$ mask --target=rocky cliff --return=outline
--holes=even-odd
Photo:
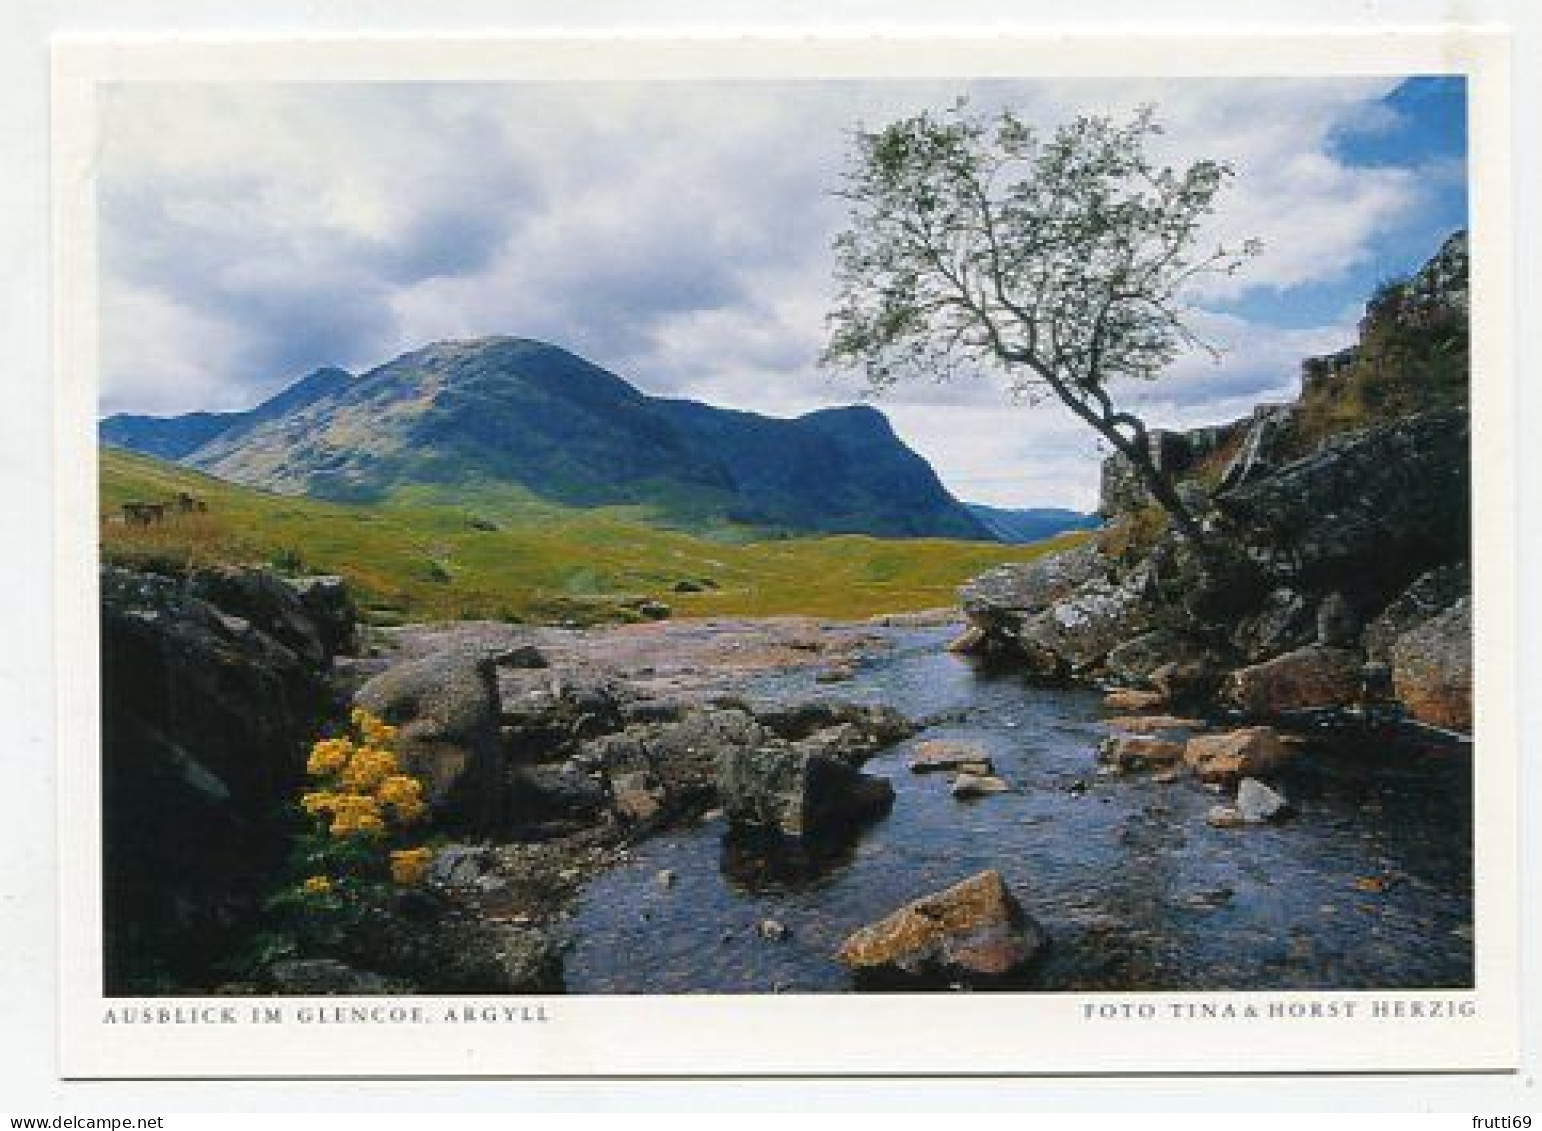
[[[1152,432],[1153,454],[1210,531],[1210,553],[1202,554],[1176,537],[1120,458],[1103,466],[1101,512],[1109,524],[1096,539],[1060,557],[995,570],[965,585],[960,600],[973,625],[969,646],[1012,657],[1045,677],[1095,680],[1151,690],[1170,700],[1270,719],[1348,707],[1383,706],[1435,726],[1463,732],[1471,728],[1470,441],[1467,408],[1467,265],[1465,232],[1456,234],[1413,278],[1381,288],[1369,303],[1353,348],[1303,363],[1301,394],[1290,404],[1261,406],[1244,419],[1187,432]]]

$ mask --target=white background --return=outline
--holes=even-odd
[[[860,33],[1035,31],[1050,26],[1116,29],[1159,18],[1164,25],[1235,31],[1440,24],[1447,21],[1514,24],[1517,311],[1519,374],[1522,578],[1537,576],[1542,559],[1537,516],[1539,463],[1528,423],[1542,418],[1537,365],[1538,155],[1542,10],[1530,0],[1384,3],[1285,0],[1238,3],[1041,0],[1035,4],[957,0],[949,6],[924,2],[845,3],[652,0],[644,22],[636,2],[404,2],[269,0],[265,3],[13,0],[0,14],[0,256],[6,293],[0,316],[5,363],[0,369],[0,473],[4,483],[5,584],[0,586],[0,714],[5,724],[0,766],[0,1112],[363,1110],[585,1106],[957,1107],[1282,1109],[1429,1108],[1488,1114],[1537,1110],[1538,983],[1534,954],[1542,949],[1536,900],[1525,911],[1526,1060],[1520,1078],[1387,1080],[1310,1079],[975,1082],[626,1083],[260,1084],[60,1084],[55,1070],[53,680],[50,567],[52,532],[47,86],[47,38],[58,32],[202,33],[478,31]],[[1523,679],[1539,670],[1535,586],[1522,593],[1523,653],[1516,662]],[[1538,743],[1528,737],[1523,755],[1528,816],[1536,818]],[[1539,725],[1537,697],[1522,693],[1521,733],[1530,737]],[[1524,830],[1523,863],[1537,863],[1539,838],[1534,827]]]

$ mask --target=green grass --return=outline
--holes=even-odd
[[[347,577],[378,620],[488,617],[540,621],[629,619],[628,602],[644,596],[665,602],[677,616],[802,614],[833,618],[854,618],[950,605],[960,582],[997,564],[1030,559],[1088,536],[1080,531],[1028,547],[932,539],[891,540],[851,535],[756,540],[744,529],[710,537],[661,527],[641,508],[577,509],[548,504],[527,493],[502,487],[460,491],[453,504],[422,492],[400,491],[383,503],[366,505],[329,503],[242,487],[152,458],[104,449],[100,465],[102,558],[113,563],[185,566],[226,562],[266,564],[290,573],[336,573]],[[184,490],[206,501],[208,512],[170,516],[162,524],[134,528],[112,520],[124,501],[163,501]],[[700,592],[675,592],[680,582],[703,586]]]

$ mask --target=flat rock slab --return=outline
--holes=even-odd
[[[1104,700],[1105,705],[1112,709],[1124,711],[1143,712],[1163,706],[1165,702],[1164,696],[1157,692],[1130,688],[1119,688],[1107,693]]]
[[[860,980],[956,984],[987,984],[1023,972],[1049,941],[1042,927],[1024,910],[996,870],[986,870],[944,890],[923,897],[847,937],[837,956]]]
[[[1098,748],[1098,759],[1122,771],[1169,767],[1184,760],[1185,748],[1183,743],[1150,735],[1118,734],[1105,738]]]
[[[919,773],[957,771],[968,767],[985,767],[983,773],[992,773],[992,761],[984,746],[980,743],[948,740],[928,740],[916,744],[910,757],[909,766],[912,772]]]
[[[1200,729],[1205,725],[1202,720],[1165,714],[1116,715],[1103,720],[1103,724],[1113,730],[1146,735],[1155,734],[1166,731]]]

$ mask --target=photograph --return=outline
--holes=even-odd
[[[98,973],[107,1026],[189,999],[509,999],[528,1014],[580,997],[1056,998],[1176,994],[1202,1012],[1210,994],[1326,994],[1311,1009],[1373,1012],[1354,992],[1442,994],[1429,1008],[1471,1018],[1476,987],[1475,781],[1508,751],[1475,740],[1472,318],[1486,244],[1469,240],[1471,84],[1466,74],[1380,66],[1333,73],[841,74],[522,77],[109,77],[93,84],[90,318],[80,323],[94,381],[96,664],[99,802]]]

